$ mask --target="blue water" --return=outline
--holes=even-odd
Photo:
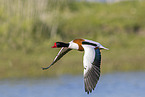
[[[90,94],[89,95],[84,92],[83,76],[70,76],[68,75],[62,76],[58,78],[49,78],[29,79],[13,79],[1,80],[0,83],[0,97],[145,97],[145,72],[132,72],[128,73],[118,73],[108,74],[102,75],[97,86],[94,91]]]

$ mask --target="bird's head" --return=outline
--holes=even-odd
[[[55,42],[53,47],[52,45],[52,48],[56,48],[67,47],[69,46],[69,43],[60,42],[56,42]]]

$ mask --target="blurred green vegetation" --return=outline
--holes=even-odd
[[[58,76],[64,74],[83,74],[83,68],[82,61],[83,52],[72,51],[63,58],[50,69],[46,71],[42,71],[40,67],[48,66],[53,60],[59,49],[52,49],[50,48],[55,41],[63,41],[68,42],[74,39],[79,38],[84,38],[89,39],[100,42],[104,46],[110,49],[109,51],[102,51],[102,73],[106,73],[118,71],[136,71],[145,70],[145,52],[145,19],[144,17],[145,1],[120,2],[111,4],[106,3],[88,2],[76,2],[69,0],[5,0],[0,0],[0,78],[23,77],[33,77],[54,76]]]

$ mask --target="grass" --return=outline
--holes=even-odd
[[[51,6],[56,3],[48,0],[27,0],[23,1],[2,0],[0,2],[0,41],[0,79],[4,78],[23,77],[31,77],[54,76],[58,76],[64,74],[71,74],[75,75],[79,74],[83,74],[83,68],[82,61],[83,52],[72,51],[63,58],[50,69],[46,71],[42,71],[41,68],[49,65],[53,60],[59,50],[60,49],[52,49],[50,48],[55,41],[63,41],[68,42],[76,38],[84,38],[89,39],[100,42],[100,43],[111,50],[107,51],[102,51],[102,64],[101,69],[102,73],[105,73],[119,71],[145,71],[144,59],[145,45],[144,43],[145,39],[145,17],[144,19],[145,14],[143,9],[145,9],[145,1],[122,2],[110,4],[102,3],[71,2],[63,1],[55,6]],[[37,5],[40,4],[40,6]]]
[[[1,78],[20,77],[32,77],[53,76],[59,76],[63,74],[73,74],[71,75],[83,74],[83,61],[82,63],[83,57],[83,52],[73,51],[70,52],[61,59],[61,60],[46,71],[41,70],[41,67],[46,67],[51,63],[58,52],[59,49],[52,49],[50,48],[53,43],[48,44],[46,43],[44,47],[39,47],[32,52],[34,53],[27,54],[23,52],[19,51],[15,51],[3,52],[2,51],[0,60],[1,64],[0,63]],[[123,36],[114,36],[110,37],[111,39],[105,37],[101,38],[101,37],[97,40],[102,44],[110,49],[109,51],[104,51],[106,50],[101,51],[102,53],[102,61],[101,70],[102,74],[105,73],[113,72],[118,71],[143,71],[145,70],[144,59],[145,43],[144,45],[145,38],[141,36],[136,36],[132,35],[134,36],[128,36],[123,38]],[[113,39],[112,41],[110,40]]]

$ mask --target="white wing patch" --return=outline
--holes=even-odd
[[[84,53],[85,51],[83,59],[84,71],[84,76],[88,70],[92,67],[92,64],[94,60],[95,56],[95,51],[93,46],[86,45],[82,45],[84,49]]]

